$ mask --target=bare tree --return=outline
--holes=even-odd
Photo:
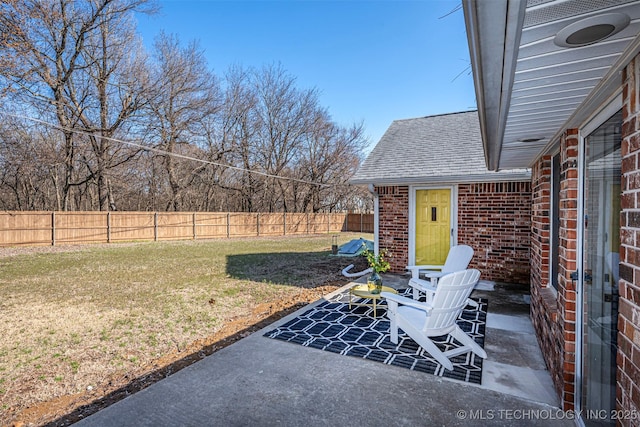
[[[31,107],[26,112],[46,119],[53,118],[63,134],[64,163],[61,196],[57,204],[58,209],[66,210],[70,208],[72,187],[85,184],[91,177],[77,177],[77,145],[76,130],[80,121],[78,103],[83,104],[86,99],[77,97],[74,103],[71,95],[75,92],[74,79],[77,74],[85,73],[93,65],[87,55],[87,43],[94,38],[104,23],[141,9],[149,0],[60,0],[55,2],[44,0],[24,0],[3,3],[3,18],[0,22],[3,31],[12,30],[11,37],[0,45],[2,55],[13,59],[0,68],[3,87]]]
[[[332,121],[328,112],[319,105],[317,89],[299,89],[295,78],[277,64],[249,70],[238,66],[230,68],[220,84],[206,63],[202,49],[194,42],[182,46],[177,37],[161,34],[156,41],[153,60],[147,58],[135,34],[133,11],[150,11],[151,0],[0,0],[0,107],[15,119],[0,123],[0,207],[7,209],[89,209],[276,211],[329,211],[368,206],[370,196],[347,182],[361,161],[364,142],[362,125],[343,128]],[[134,140],[152,152],[116,140]],[[18,115],[42,121],[19,120]]]
[[[59,131],[40,124],[10,116],[2,116],[0,123],[0,204],[3,209],[33,210],[51,209],[57,206],[56,201],[60,199],[58,184],[60,167],[64,162],[64,156],[61,151],[62,141],[62,135]]]
[[[148,80],[146,76],[145,55],[135,33],[131,15],[106,15],[99,18],[96,30],[87,37],[86,47],[82,54],[87,67],[85,73],[77,73],[68,86],[67,92],[75,112],[87,133],[92,150],[92,158],[84,159],[90,180],[97,185],[98,209],[103,210],[114,210],[116,206],[109,175],[111,170],[125,164],[136,157],[139,151],[126,145],[112,142],[113,137],[131,138],[134,134],[135,116],[140,113],[145,101],[148,88]]]
[[[233,66],[226,72],[224,81],[225,85],[224,96],[222,107],[217,116],[218,138],[228,150],[225,156],[225,163],[240,169],[222,169],[214,182],[221,189],[225,191],[229,210],[237,210],[249,212],[254,212],[254,199],[259,193],[260,179],[252,172],[256,171],[256,157],[254,145],[256,134],[255,108],[257,101],[254,89],[250,83],[250,75],[249,71],[240,66]]]
[[[0,52],[3,52],[0,56],[0,75],[10,74],[12,70],[17,68],[20,61],[20,54],[22,50],[20,43],[22,36],[22,29],[20,25],[20,18],[16,11],[16,7],[22,0],[0,0]],[[0,92],[0,96],[4,95],[9,88],[5,84]]]
[[[190,151],[189,144],[199,144],[203,132],[203,121],[219,109],[218,86],[215,77],[208,69],[203,52],[195,41],[185,47],[181,46],[178,37],[162,33],[157,39],[155,45],[156,62],[152,72],[153,89],[149,102],[152,120],[148,124],[151,133],[157,142],[156,146],[168,153],[163,158],[171,193],[171,197],[168,208],[178,211],[182,208],[181,196],[183,192],[192,182],[203,166],[199,164],[189,164],[184,171],[179,171],[180,160],[171,154],[186,154]]]
[[[289,74],[279,65],[271,65],[254,72],[254,83],[258,101],[256,105],[256,115],[258,131],[258,138],[256,142],[259,163],[267,174],[277,176],[290,175],[295,166],[293,162],[302,143],[310,132],[317,117],[316,111],[320,109],[316,89],[300,90],[295,85],[295,78]],[[276,210],[294,210],[288,204],[286,193],[290,181],[273,179],[265,181],[267,186],[263,203],[263,209],[272,212]]]
[[[326,112],[322,112],[313,130],[309,135],[300,151],[298,162],[300,178],[317,184],[305,186],[297,189],[298,197],[301,203],[300,210],[317,212],[325,210],[333,211],[346,201],[349,195],[356,189],[348,184],[348,180],[352,177],[361,162],[362,152],[367,142],[362,124],[346,128],[341,127],[332,122]]]

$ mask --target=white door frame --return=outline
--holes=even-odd
[[[458,208],[457,185],[453,184],[445,185],[440,184],[436,185],[411,185],[409,188],[409,224],[408,265],[415,265],[415,241],[416,227],[415,223],[416,217],[415,211],[416,207],[416,190],[433,190],[446,189],[450,190],[450,197],[451,215],[450,222],[451,226],[450,241],[450,246],[453,246],[457,244],[457,235],[458,231],[457,214]]]
[[[576,289],[576,312],[575,333],[576,337],[575,348],[575,361],[574,406],[578,414],[583,410],[582,405],[583,366],[582,362],[584,342],[583,338],[584,306],[584,275],[583,271],[584,265],[584,226],[583,221],[585,214],[585,185],[584,185],[586,162],[585,154],[586,138],[595,130],[623,107],[621,92],[617,93],[594,114],[579,127],[578,160],[578,209],[577,216],[578,220],[576,242],[576,263],[578,279]],[[582,417],[578,417],[575,422],[581,426],[585,425]]]

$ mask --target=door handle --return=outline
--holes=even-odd
[[[591,284],[592,280],[591,270],[586,270],[583,276],[584,283],[589,284]],[[577,271],[570,273],[570,277],[573,282],[577,281],[579,277],[579,275],[578,271]]]

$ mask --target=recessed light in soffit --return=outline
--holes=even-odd
[[[540,141],[544,139],[543,137],[530,137],[528,138],[522,138],[517,140],[518,142],[529,143],[536,142]]]
[[[627,27],[630,22],[630,17],[622,13],[609,13],[586,18],[573,23],[564,28],[557,33],[554,39],[554,43],[559,46],[569,48],[585,46],[591,44],[601,41],[617,33]]]

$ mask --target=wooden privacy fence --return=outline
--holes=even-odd
[[[150,241],[223,238],[258,236],[273,236],[327,233],[347,231],[373,233],[373,214],[332,213],[324,214],[300,213],[236,213],[202,212],[191,213],[181,212],[64,212],[6,211],[0,213],[0,246],[73,244],[82,243],[104,243],[130,241]]]

